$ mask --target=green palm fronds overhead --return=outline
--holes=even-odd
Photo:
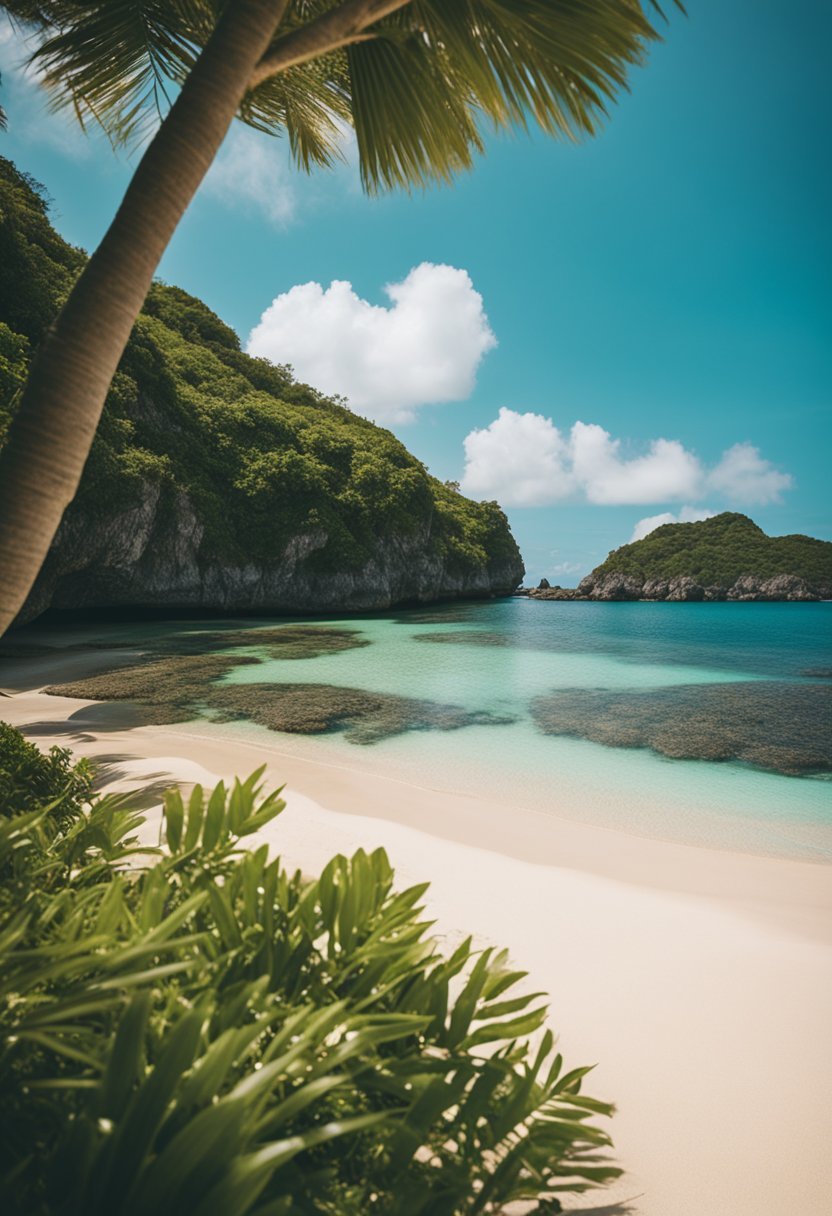
[[[306,170],[338,158],[345,124],[355,128],[363,183],[368,190],[426,184],[469,167],[487,128],[538,126],[553,136],[570,139],[595,132],[616,92],[626,87],[629,68],[642,62],[649,43],[657,38],[658,5],[649,0],[404,0],[399,7],[367,25],[357,39],[266,78],[247,93],[238,116],[248,124],[274,134],[287,134],[294,160]],[[116,143],[143,138],[165,111],[210,36],[223,5],[215,0],[46,0],[42,3],[18,0],[5,6],[11,17],[36,34],[32,60],[57,106],[73,106],[81,122],[98,121]],[[287,37],[346,4],[323,0],[290,0],[272,47],[278,50]]]

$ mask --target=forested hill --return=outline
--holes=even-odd
[[[522,578],[522,559],[498,504],[475,504],[432,477],[392,434],[294,379],[291,370],[242,353],[237,335],[203,303],[177,288],[158,283],[153,286],[116,375],[76,500],[69,509],[23,617],[28,619],[49,607],[160,605],[246,610],[308,611],[382,608],[398,602],[510,592]],[[33,352],[84,263],[85,255],[62,240],[50,223],[44,188],[0,157],[0,444],[5,436]]]
[[[747,515],[726,512],[700,522],[662,525],[645,538],[617,549],[580,584],[578,592],[596,598],[803,599],[832,597],[832,543],[800,535],[768,537]]]

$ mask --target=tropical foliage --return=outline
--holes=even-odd
[[[149,482],[158,486],[171,509],[178,493],[186,493],[206,531],[206,546],[231,560],[267,561],[278,559],[289,539],[304,529],[323,529],[330,541],[315,557],[322,570],[335,572],[364,564],[383,534],[423,535],[426,550],[440,553],[462,570],[475,570],[506,558],[517,561],[517,549],[500,508],[494,503],[475,504],[432,477],[391,433],[353,414],[341,404],[292,379],[291,369],[243,354],[236,334],[201,302],[179,289],[158,283],[153,286],[116,375],[73,510],[94,517],[138,501]],[[0,446],[11,420],[33,348],[37,346],[84,264],[84,254],[65,243],[49,223],[46,198],[37,183],[0,157]]]
[[[706,520],[692,523],[662,525],[643,539],[614,550],[603,563],[592,572],[592,579],[611,573],[618,573],[653,579],[667,579],[679,576],[690,576],[703,585],[729,587],[741,576],[750,574],[765,578],[783,574],[796,575],[815,587],[832,589],[832,543],[801,535],[769,537],[744,514],[725,512]]]
[[[338,155],[344,124],[355,126],[363,181],[370,190],[452,178],[483,148],[483,128],[536,123],[551,135],[571,137],[594,133],[608,103],[625,84],[629,66],[642,61],[647,45],[657,37],[653,20],[661,7],[653,0],[602,0],[580,5],[560,0],[293,0],[263,6],[263,21],[277,22],[273,42],[256,67],[238,117],[260,130],[286,134],[294,157],[303,168],[330,164]],[[82,121],[98,121],[115,141],[132,142],[144,135],[169,108],[169,96],[186,80],[215,29],[223,6],[216,0],[175,0],[162,6],[152,0],[83,0],[6,0],[5,8],[35,34],[33,61],[57,104],[73,108]]]
[[[46,754],[5,723],[0,722],[0,806],[4,815],[10,816],[36,810],[40,807],[55,802],[57,807],[66,804],[71,813],[90,796],[93,786],[93,770],[89,761],[82,759],[75,764],[68,749],[53,746]]]
[[[122,797],[91,797],[64,756],[65,789],[53,782],[44,805],[4,803],[0,823],[0,1191],[4,1212],[41,1216],[188,1212],[190,1216],[303,1214],[425,1216],[496,1212],[514,1198],[537,1200],[539,1212],[558,1212],[557,1194],[598,1185],[619,1173],[606,1159],[607,1135],[591,1121],[611,1108],[580,1093],[584,1067],[565,1072],[549,1031],[542,1031],[545,1008],[499,950],[475,951],[469,938],[445,958],[430,937],[421,904],[425,885],[397,892],[384,851],[335,857],[316,880],[288,871],[256,837],[284,808],[278,792],[263,796],[258,773],[231,788],[167,794],[159,848],[141,847],[136,836],[148,828]],[[19,772],[21,754],[37,769],[28,745],[6,728],[0,737],[0,772]]]

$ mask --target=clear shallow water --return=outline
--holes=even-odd
[[[246,722],[227,728],[288,751],[400,777],[431,788],[461,790],[549,814],[561,814],[632,832],[723,847],[826,860],[832,859],[832,782],[825,776],[789,776],[737,762],[670,758],[646,747],[613,747],[581,737],[544,733],[534,706],[561,696],[605,690],[613,700],[640,692],[642,703],[666,705],[670,719],[676,688],[696,703],[699,689],[709,696],[721,685],[744,706],[743,686],[756,683],[776,700],[782,684],[784,701],[816,694],[832,666],[832,604],[612,604],[544,603],[515,599],[319,624],[355,630],[369,645],[302,659],[271,659],[232,670],[224,679],[232,684],[319,684],[409,697],[496,716],[504,721],[452,730],[410,729],[359,748],[338,734],[303,736],[272,732]],[[147,642],[209,626],[184,623],[105,626],[95,631],[101,641]],[[241,622],[211,623],[211,628],[241,629]],[[250,622],[252,643],[266,622]],[[749,700],[749,722],[756,711]]]

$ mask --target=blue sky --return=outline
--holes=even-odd
[[[290,170],[283,143],[238,128],[170,245],[159,274],[206,300],[246,340],[258,324],[260,350],[297,366],[312,383],[349,392],[357,407],[388,424],[436,475],[504,503],[531,577],[572,584],[647,518],[743,509],[771,533],[804,532],[832,539],[828,474],[830,426],[830,232],[829,105],[824,56],[832,35],[832,6],[821,0],[691,0],[687,19],[674,12],[646,67],[637,71],[600,137],[574,147],[536,136],[490,138],[486,156],[453,186],[368,200],[360,191],[348,141],[346,166],[307,179]],[[102,236],[132,169],[130,157],[115,156],[104,139],[76,134],[67,118],[47,115],[35,85],[9,69],[19,50],[7,37],[0,48],[9,129],[0,150],[45,183],[54,200],[53,220],[66,239],[90,249]]]

